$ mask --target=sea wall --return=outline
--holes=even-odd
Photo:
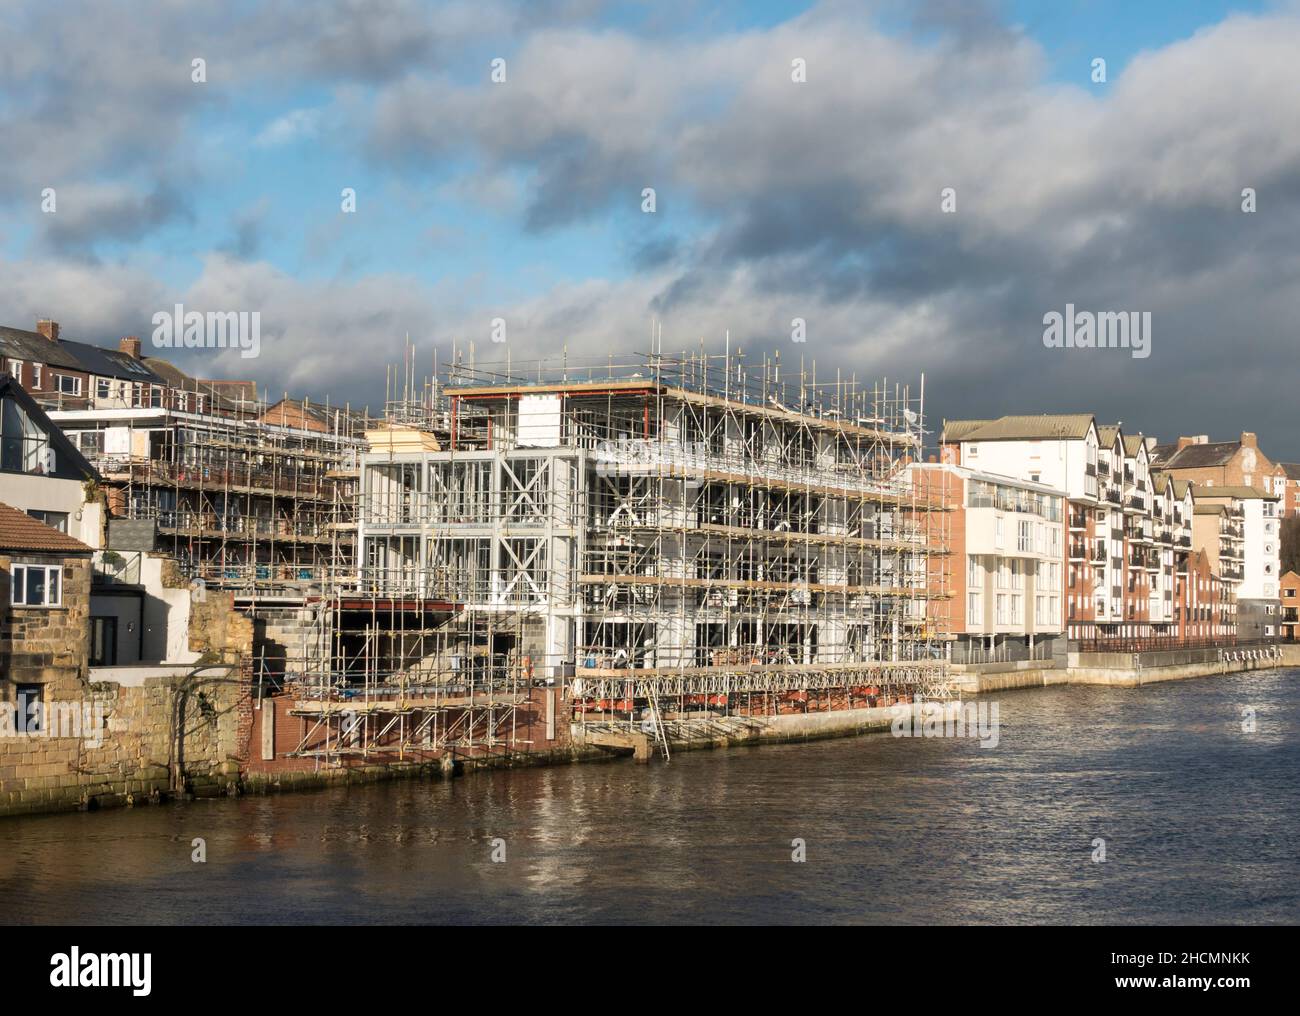
[[[1269,655],[1262,651],[1203,649],[1192,649],[1139,653],[1069,653],[1067,667],[1009,667],[1002,665],[974,666],[963,668],[956,673],[958,687],[964,694],[982,694],[1019,688],[1072,684],[1134,687],[1154,683],[1300,664],[1300,647],[1290,647],[1297,650],[1289,661],[1285,649],[1281,655]]]

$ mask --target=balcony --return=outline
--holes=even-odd
[[[1115,489],[1109,489],[1104,493],[1105,500],[1117,506],[1121,504],[1121,497],[1119,491]]]

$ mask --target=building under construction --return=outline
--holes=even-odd
[[[924,396],[904,386],[815,379],[814,372],[702,353],[578,367],[574,362],[477,364],[456,357],[443,376],[391,407],[385,425],[369,430],[360,469],[354,566],[334,571],[300,634],[301,657],[287,665],[292,734],[262,735],[268,751],[316,760],[436,758],[552,747],[572,722],[578,732],[639,732],[666,747],[693,723],[754,725],[785,714],[885,706],[914,696],[947,697],[946,639],[933,603],[947,595],[929,563],[946,549],[943,498],[917,492],[906,467],[921,456]]]
[[[246,602],[268,597],[299,597],[320,586],[338,563],[353,557],[357,468],[367,422],[362,414],[303,401],[284,400],[271,405],[241,391],[236,398],[214,389],[212,382],[167,378],[171,385],[159,398],[103,400],[83,408],[55,408],[50,414],[101,474],[109,517],[109,549],[154,550],[174,556],[188,575],[209,585],[233,590]],[[192,394],[186,408],[177,408],[176,395]],[[150,370],[157,373],[160,361],[148,359]]]

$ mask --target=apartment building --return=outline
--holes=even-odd
[[[1293,571],[1287,571],[1282,577],[1280,584],[1281,594],[1281,629],[1282,638],[1287,641],[1295,641],[1300,638],[1300,575]]]
[[[1209,551],[1221,578],[1232,584],[1236,602],[1239,637],[1246,640],[1266,640],[1280,636],[1280,520],[1277,514],[1281,496],[1248,486],[1215,485],[1196,489],[1198,527],[1194,535],[1195,547]]]
[[[951,661],[966,664],[1064,657],[1066,649],[1063,576],[1065,572],[1066,492],[1046,485],[949,464],[912,464],[918,487],[922,492],[942,492],[943,503],[950,507],[948,555],[936,560],[945,570],[932,573],[931,590],[950,593],[937,601],[945,629],[952,634]]]
[[[1294,463],[1281,463],[1280,467],[1283,473],[1283,482],[1282,499],[1279,505],[1279,513],[1284,517],[1295,517],[1300,516],[1300,464]],[[1275,487],[1274,492],[1279,493]]]
[[[1178,575],[1179,637],[1184,644],[1223,642],[1236,636],[1237,626],[1233,587],[1218,576],[1212,568],[1208,552],[1195,550],[1188,554],[1186,568]]]
[[[1152,456],[1154,464],[1174,477],[1194,482],[1199,490],[1215,486],[1236,486],[1253,487],[1280,497],[1285,493],[1286,473],[1282,465],[1275,463],[1259,449],[1256,434],[1243,431],[1237,441],[1210,442],[1207,435],[1180,436],[1176,443],[1163,445],[1152,442]]]
[[[1178,576],[1190,548],[1192,491],[1153,473],[1148,442],[1140,435],[1126,435],[1118,425],[1099,426],[1090,414],[1007,416],[996,420],[946,421],[941,453],[945,461],[1049,486],[1066,494],[1065,613],[1068,638],[1083,643],[1107,640],[1174,640],[1178,638]]]

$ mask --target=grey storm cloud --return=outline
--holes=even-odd
[[[266,384],[377,402],[383,378],[362,379],[347,354],[370,335],[378,358],[397,360],[408,331],[427,362],[453,341],[488,357],[490,319],[507,318],[512,357],[559,353],[600,357],[645,347],[652,315],[664,321],[665,348],[719,347],[725,329],[747,349],[773,348],[864,376],[926,377],[931,417],[1087,409],[1153,434],[1258,432],[1273,457],[1300,458],[1290,412],[1300,217],[1300,135],[1293,129],[1300,86],[1300,21],[1292,11],[1233,17],[1113,67],[1107,85],[1052,80],[1042,48],[996,14],[996,7],[933,1],[906,9],[911,25],[888,33],[853,5],[825,4],[774,27],[711,35],[582,28],[583,5],[438,9],[394,1],[370,19],[346,1],[305,13],[287,2],[258,6],[238,28],[192,9],[142,29],[137,51],[97,65],[88,53],[110,14],[62,25],[57,43],[94,66],[41,79],[37,67],[45,39],[6,65],[34,110],[65,111],[89,136],[57,122],[48,140],[55,164],[132,169],[149,127],[180,140],[201,102],[233,102],[221,89],[206,100],[174,85],[171,64],[152,53],[188,54],[201,39],[246,80],[308,79],[339,89],[359,83],[324,113],[343,122],[381,174],[492,203],[541,238],[585,222],[613,225],[630,272],[558,283],[538,295],[502,302],[512,280],[492,276],[446,285],[391,274],[309,282],[257,261],[257,216],[243,216],[224,253],[211,255],[184,299],[261,310],[271,337],[256,368]],[[75,296],[82,320],[118,323],[133,298],[144,315],[163,294],[143,253],[115,266],[111,287],[54,258],[58,247],[10,273],[18,282],[0,300],[7,322]],[[1151,310],[1153,356],[1139,362],[1120,350],[1045,350],[1043,315],[1069,304],[1092,310]],[[454,40],[500,41],[509,79],[501,86],[439,58]],[[17,177],[39,181],[38,124],[0,99],[0,127],[18,127]],[[655,186],[662,211],[650,225],[637,209],[642,187]],[[808,322],[807,345],[788,346],[794,317]],[[1242,214],[1241,191],[1256,189],[1259,212]],[[449,184],[440,171],[467,161],[474,167]],[[790,81],[793,58],[806,60],[807,83]],[[957,212],[941,212],[940,192],[956,189]]]

